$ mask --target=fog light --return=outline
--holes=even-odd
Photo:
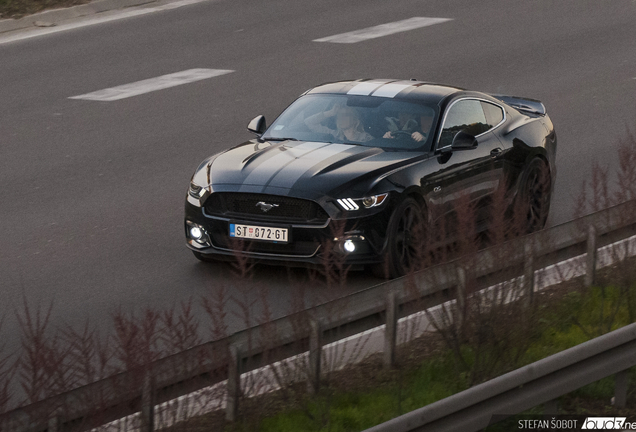
[[[346,240],[343,246],[345,251],[349,253],[353,253],[354,252],[356,248],[355,243],[351,240]]]
[[[190,228],[190,235],[193,239],[198,240],[199,240],[202,238],[203,234],[202,230],[198,227],[195,226]]]

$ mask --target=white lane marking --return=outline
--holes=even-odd
[[[135,96],[154,91],[168,88],[189,83],[214,77],[234,72],[233,70],[205,69],[191,69],[184,71],[178,72],[136,82],[77,96],[69,97],[69,99],[77,99],[97,101],[113,101]]]
[[[185,6],[202,2],[208,0],[182,0],[155,7],[126,8],[122,11],[106,12],[102,12],[91,18],[81,17],[78,21],[67,24],[58,25],[54,27],[31,29],[23,29],[26,31],[4,37],[0,35],[0,44],[2,44],[65,31],[131,17],[144,15],[156,12],[178,8]]]
[[[354,43],[398,33],[445,22],[452,20],[445,18],[413,17],[408,19],[380,25],[350,32],[340,34],[314,40],[314,42],[349,43]]]
[[[370,82],[365,82],[356,85],[347,92],[347,94],[354,95],[368,95],[374,90],[384,83]]]
[[[412,86],[412,84],[386,84],[374,92],[373,92],[372,96],[385,97],[392,98],[396,96],[400,92],[408,87]]]

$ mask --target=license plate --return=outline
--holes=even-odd
[[[258,226],[238,224],[230,224],[230,237],[268,241],[278,243],[286,243],[289,241],[287,228],[279,228],[262,226]]]

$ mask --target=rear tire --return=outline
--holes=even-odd
[[[534,232],[543,228],[547,221],[551,198],[551,180],[549,169],[541,158],[535,158],[530,163],[524,175],[520,190],[518,195],[519,203],[518,213],[522,219],[523,224],[522,229],[525,234]]]

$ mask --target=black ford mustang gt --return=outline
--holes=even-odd
[[[417,81],[359,80],[324,84],[307,91],[292,104],[267,128],[263,116],[256,117],[247,127],[257,138],[205,159],[193,175],[186,199],[185,214],[185,232],[188,246],[200,260],[231,258],[239,254],[267,262],[319,264],[327,251],[350,265],[370,265],[387,263],[391,277],[405,274],[414,259],[411,234],[416,223],[433,226],[435,220],[449,215],[457,201],[462,197],[479,206],[501,192],[510,208],[522,206],[527,232],[542,228],[546,222],[555,177],[556,133],[542,103],[531,99],[487,94]]]

